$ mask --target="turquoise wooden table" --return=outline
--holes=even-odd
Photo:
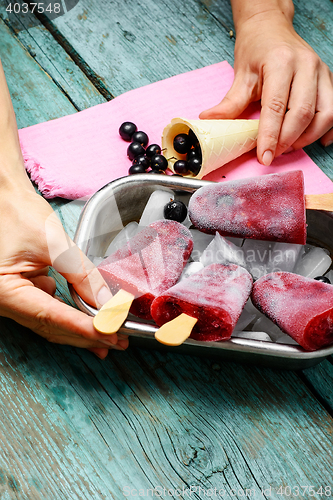
[[[332,440],[333,426],[332,358],[301,372],[282,371],[239,364],[132,347],[125,352],[111,352],[106,360],[101,361],[88,351],[50,344],[12,321],[1,318],[0,325],[0,499],[59,500],[146,498],[328,498],[333,490]],[[17,14],[6,11],[7,1],[0,1],[0,51],[19,126],[23,127],[69,114],[106,101],[126,91],[182,72],[225,60],[232,64],[234,44],[232,15],[228,0],[140,0],[60,1],[61,15],[49,20],[42,14]],[[329,65],[333,59],[333,3],[329,0],[296,0],[295,27]],[[58,199],[51,202],[69,234],[73,235],[80,211]],[[333,179],[333,147],[325,150],[318,144],[307,147],[307,153]],[[70,302],[66,283],[57,275],[58,294]]]

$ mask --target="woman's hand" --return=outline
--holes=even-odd
[[[50,264],[67,279],[85,301],[96,307],[100,307],[110,298],[111,294],[97,269],[69,238],[51,207],[42,197],[37,194],[29,183],[19,184],[9,188],[1,189],[0,196],[0,315],[12,319],[52,342],[86,348],[92,351],[102,359],[106,356],[109,348],[124,350],[129,345],[126,336],[116,334],[108,336],[98,333],[93,326],[93,318],[53,297],[57,286],[54,279],[47,274]]]
[[[116,334],[108,336],[98,333],[93,326],[93,318],[54,297],[56,289],[55,280],[48,275],[48,266],[52,266],[71,284],[85,301],[98,308],[111,299],[111,294],[98,270],[68,237],[50,205],[36,193],[26,173],[20,147],[15,116],[3,69],[0,61],[0,254],[0,315],[12,319],[52,342],[86,348],[92,351],[101,358],[105,358],[109,348],[124,350],[129,344],[126,336]]]
[[[235,77],[232,87],[220,104],[201,113],[200,118],[206,119],[229,118],[237,118],[251,102],[261,100],[261,112],[257,148],[258,160],[265,165],[269,165],[275,157],[288,150],[302,148],[320,138],[323,145],[327,146],[333,142],[333,79],[331,72],[309,45],[296,33],[292,25],[293,9],[274,8],[275,2],[253,2],[258,6],[252,16],[250,10],[253,4],[248,3],[248,10],[245,16],[242,10],[247,2],[240,3],[235,0],[233,7],[236,29],[235,62]],[[292,3],[285,2],[290,8]]]

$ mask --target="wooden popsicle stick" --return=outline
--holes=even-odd
[[[101,333],[109,335],[117,332],[128,316],[129,310],[135,297],[134,295],[121,289],[105,304],[101,308],[93,319],[93,324],[96,330]]]
[[[320,210],[333,211],[333,193],[328,193],[326,194],[305,195],[305,206],[307,209]]]
[[[190,335],[194,326],[197,322],[197,318],[192,317],[183,313],[177,317],[165,324],[156,331],[155,336],[156,340],[163,344],[170,346],[177,346],[182,344]]]

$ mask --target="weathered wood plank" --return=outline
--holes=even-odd
[[[138,2],[131,0],[127,2],[103,0],[97,3],[92,0],[81,0],[66,16],[58,17],[53,23],[59,31],[84,58],[86,62],[102,79],[113,95],[118,95],[126,91],[149,83],[226,59],[232,63],[234,43],[226,29],[199,3],[194,0],[190,0],[185,4],[176,0],[153,2]]]
[[[204,489],[225,488],[224,498],[235,497],[230,490],[255,490],[258,497],[262,488],[273,488],[271,498],[281,498],[275,491],[282,485],[302,486],[310,481],[316,488],[329,484],[332,473],[332,421],[294,373],[280,373],[226,363],[219,370],[215,363],[192,357],[133,350],[125,353],[112,353],[105,362],[101,362],[88,353],[81,352],[76,356],[73,349],[47,345],[41,338],[27,345],[15,334],[3,346],[10,354],[1,359],[0,373],[2,390],[11,393],[11,406],[3,425],[2,442],[6,450],[11,437],[17,447],[12,455],[6,456],[6,472],[10,471],[21,494],[33,491],[37,498],[65,498],[71,484],[70,498],[92,498],[93,491],[100,498],[120,498],[125,487],[145,490],[157,487],[169,489],[195,487]],[[30,489],[34,479],[40,486],[38,491]],[[316,470],[307,458],[316,457]],[[8,477],[4,486],[9,490]],[[34,467],[28,467],[28,461],[32,461]],[[53,480],[60,476],[58,483]]]
[[[16,114],[18,126],[20,128],[76,112],[75,108],[52,80],[23,47],[3,21],[0,19],[0,55],[4,69],[9,89]]]
[[[303,374],[305,378],[309,383],[314,392],[324,403],[327,407],[333,416],[333,395],[332,391],[333,383],[333,358],[331,355],[329,358],[315,367],[304,370]]]
[[[36,61],[61,89],[66,95],[77,109],[81,110],[91,106],[105,102],[105,99],[71,58],[53,37],[52,35],[32,13],[9,14],[5,9],[5,4],[0,2],[0,16],[5,20],[7,25],[12,29],[22,44]]]

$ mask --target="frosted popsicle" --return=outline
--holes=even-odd
[[[131,312],[140,318],[151,319],[150,306],[154,298],[177,282],[192,251],[193,245],[190,231],[180,223],[170,220],[160,220],[151,224],[142,230],[129,241],[126,246],[120,249],[103,261],[98,268],[113,292],[123,289],[134,295],[135,299],[131,307]]]
[[[313,279],[285,272],[267,274],[261,278],[253,285],[252,298],[253,304],[263,313],[306,350],[311,351],[333,344],[333,286]]]
[[[252,286],[252,277],[245,269],[234,264],[227,265],[217,264],[211,264],[200,271],[183,280],[163,293],[154,300],[151,307],[151,314],[155,322],[160,326],[183,314],[198,319],[192,331],[191,337],[197,340],[216,341],[229,339],[250,294]]]
[[[211,234],[217,231],[223,236],[237,236],[246,238],[304,244],[306,240],[306,224],[304,186],[304,180],[302,171],[291,171],[275,174],[271,174],[207,185],[200,188],[192,196],[189,203],[189,215],[192,222],[199,230]]]

